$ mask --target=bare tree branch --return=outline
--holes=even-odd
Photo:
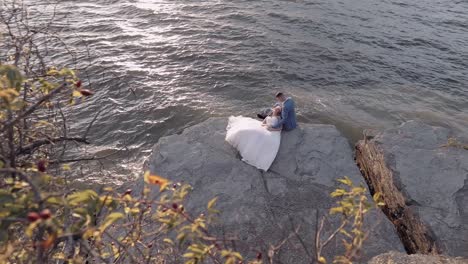
[[[4,123],[4,128],[7,128],[12,126],[32,113],[43,103],[47,101],[64,89],[64,88],[68,86],[64,82],[63,84],[53,90],[41,98],[22,113],[20,114],[15,118]]]

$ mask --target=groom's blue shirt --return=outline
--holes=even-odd
[[[294,101],[290,98],[288,98],[284,101],[282,109],[281,118],[280,122],[275,126],[272,127],[275,128],[279,128],[283,125],[283,130],[289,131],[295,129],[297,126],[296,120],[295,105]]]

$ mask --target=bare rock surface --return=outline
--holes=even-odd
[[[429,264],[468,264],[468,259],[459,257],[454,258],[440,255],[428,255],[418,254],[408,255],[404,253],[398,252],[390,252],[383,254],[379,255],[373,258],[369,262],[369,264],[422,264],[420,263]]]
[[[333,125],[309,125],[301,124],[300,128],[282,134],[282,142],[278,155],[269,172],[262,172],[242,162],[236,151],[224,140],[228,118],[213,118],[187,129],[181,134],[161,138],[154,148],[147,165],[151,172],[168,178],[172,181],[190,183],[194,189],[190,195],[187,207],[203,210],[210,199],[218,196],[218,207],[222,212],[222,225],[217,229],[226,234],[234,234],[240,239],[236,243],[237,249],[246,254],[252,256],[258,251],[266,252],[270,245],[277,245],[290,235],[290,239],[281,247],[275,258],[278,263],[310,263],[309,257],[314,255],[313,241],[317,219],[327,214],[335,201],[328,195],[338,186],[336,179],[347,175],[356,183],[364,181],[353,159],[353,154],[348,142]],[[364,255],[361,261],[368,261],[371,257],[390,250],[403,251],[402,245],[396,234],[394,227],[378,209],[369,215],[366,230],[371,230],[370,238],[364,245]],[[341,242],[338,240],[330,244],[324,255],[330,258],[342,251]],[[329,232],[336,221],[332,219],[327,225],[325,232]],[[299,228],[298,236],[291,234],[295,228]]]
[[[431,126],[420,122],[410,121],[396,128],[387,130],[378,134],[372,139],[360,141],[356,146],[356,161],[367,181],[371,192],[382,192],[386,205],[383,211],[394,224],[403,243],[408,253],[420,253],[424,254],[439,253],[455,256],[468,256],[468,150],[460,144],[454,144],[446,146],[451,136],[450,131],[445,128]]]

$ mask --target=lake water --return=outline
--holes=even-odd
[[[196,1],[180,0],[143,0],[123,1],[85,0],[81,1],[59,1],[58,12],[68,16],[61,21],[68,29],[64,33],[70,45],[81,51],[79,59],[87,55],[83,43],[88,44],[91,57],[91,65],[85,72],[97,94],[91,100],[75,107],[78,126],[84,126],[100,108],[106,109],[98,119],[91,138],[94,144],[88,151],[102,155],[126,145],[126,150],[116,155],[108,168],[110,178],[124,181],[141,170],[143,160],[161,136],[180,132],[184,128],[202,121],[212,116],[253,115],[257,110],[273,104],[275,92],[282,91],[292,96],[296,102],[300,122],[335,124],[352,143],[361,137],[362,130],[368,128],[380,129],[397,125],[404,121],[414,119],[451,128],[462,137],[468,130],[468,0],[416,0],[412,1],[392,0],[358,0],[354,1],[326,0],[283,1],[277,0]]]

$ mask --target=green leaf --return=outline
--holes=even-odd
[[[10,65],[3,65],[1,66],[0,67],[0,77],[4,76],[7,78],[9,87],[4,87],[7,88],[14,88],[18,91],[20,90],[22,82],[23,82],[23,77],[19,70],[15,67]]]
[[[46,203],[48,203],[57,205],[61,205],[62,203],[62,199],[58,197],[52,196],[54,197],[51,197],[47,198]]]
[[[14,201],[14,197],[12,196],[11,192],[3,189],[1,190],[0,191],[0,204],[4,204],[8,202],[12,202]]]

